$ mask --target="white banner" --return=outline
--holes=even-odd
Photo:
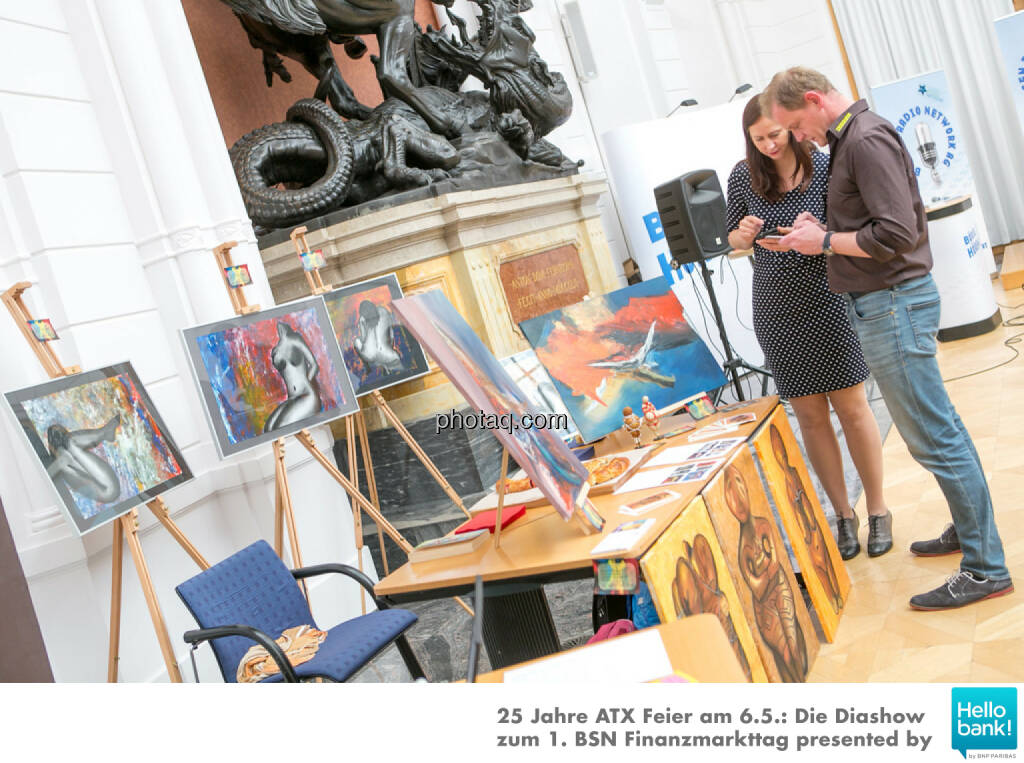
[[[997,19],[994,23],[1005,66],[1010,78],[1011,87],[1016,108],[1022,129],[1024,129],[1024,10],[1011,15]]]

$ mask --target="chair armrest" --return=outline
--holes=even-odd
[[[292,665],[279,645],[265,633],[250,626],[237,624],[212,627],[187,631],[182,638],[194,647],[203,642],[214,639],[229,636],[238,636],[252,640],[264,647],[276,663],[285,682],[295,683],[299,681]]]
[[[388,609],[389,605],[383,600],[377,597],[374,592],[372,580],[358,569],[348,565],[337,563],[328,563],[293,569],[291,573],[295,579],[299,580],[328,573],[336,573],[344,575],[353,579],[357,582],[368,592],[378,609]]]

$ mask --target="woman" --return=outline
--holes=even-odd
[[[807,454],[838,516],[838,546],[843,559],[850,559],[861,551],[857,535],[859,522],[849,502],[838,441],[831,424],[829,405],[835,409],[865,491],[869,523],[868,554],[877,557],[892,548],[891,518],[882,495],[882,462],[880,434],[863,386],[869,372],[840,296],[828,290],[825,256],[807,256],[791,251],[778,251],[770,241],[757,241],[762,230],[791,226],[799,214],[825,220],[828,158],[807,143],[801,144],[780,125],[761,114],[758,97],[748,101],[742,120],[747,158],[736,165],[728,180],[728,214],[729,242],[735,249],[754,249],[753,312],[755,334],[774,377],[780,397],[788,399],[797,417]]]
[[[306,419],[319,413],[322,408],[317,381],[318,365],[312,352],[300,333],[280,320],[277,324],[278,341],[271,352],[271,360],[286,386],[287,399],[276,407],[265,422],[264,432],[269,432]]]
[[[99,503],[113,503],[121,495],[120,483],[116,473],[109,463],[91,451],[104,442],[115,442],[116,431],[121,422],[120,414],[116,413],[101,428],[83,429],[72,432],[60,424],[51,424],[47,430],[47,441],[52,460],[46,471],[54,481],[63,480],[71,490]]]

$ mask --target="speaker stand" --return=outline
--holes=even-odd
[[[726,374],[730,379],[738,401],[745,400],[740,381],[740,368],[762,376],[762,397],[767,394],[768,384],[771,374],[767,369],[751,365],[739,357],[734,357],[722,315],[713,284],[712,273],[709,269],[705,259],[701,258],[698,262],[712,309],[715,322],[718,328],[726,359],[723,368]]]

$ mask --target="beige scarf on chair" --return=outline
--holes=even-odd
[[[316,654],[327,633],[319,630],[310,625],[302,625],[286,629],[275,642],[280,645],[286,656],[294,667],[312,659]],[[257,644],[250,648],[239,663],[235,679],[240,683],[256,683],[280,672],[277,664],[264,647]]]

